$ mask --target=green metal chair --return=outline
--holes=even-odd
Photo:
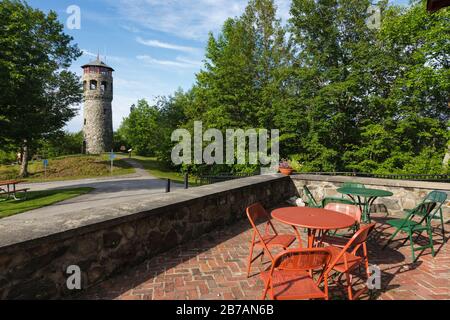
[[[304,195],[305,195],[307,199],[306,198],[306,203],[308,207],[317,208],[321,208],[322,206],[318,204],[318,203],[309,189],[306,185],[303,187]]]
[[[439,209],[435,211],[434,215],[430,218],[433,220],[440,220],[443,240],[444,244],[446,240],[445,231],[445,226],[443,214],[443,207],[446,201],[447,201],[448,195],[444,192],[437,191],[433,191],[427,195],[422,202],[422,203],[429,202],[435,202],[439,205]],[[407,213],[411,213],[412,209],[405,209],[406,214]],[[422,213],[418,213],[419,216]]]
[[[395,219],[387,221],[387,225],[397,228],[384,247],[384,250],[394,239],[398,233],[403,232],[408,234],[408,236],[403,243],[403,246],[409,239],[412,252],[412,261],[415,262],[416,260],[415,252],[429,248],[431,249],[433,258],[435,255],[433,240],[432,235],[431,218],[435,215],[436,211],[439,211],[440,206],[437,202],[429,201],[420,204],[408,213],[405,219]],[[418,247],[414,248],[413,234],[417,233],[416,241],[425,230],[428,233],[429,241],[428,245]],[[414,219],[415,217],[421,218],[422,219],[418,222]]]
[[[330,203],[354,204],[353,201],[342,198],[336,197],[327,197],[319,201],[316,200],[311,192],[307,186],[305,185],[303,188],[304,194],[307,198],[306,203],[308,207],[317,208],[323,208]]]

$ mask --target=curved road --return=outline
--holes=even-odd
[[[24,184],[20,187],[28,188],[32,191],[86,187],[90,187],[95,189],[90,193],[46,207],[34,210],[3,219],[28,220],[35,218],[41,219],[47,217],[85,209],[111,206],[132,200],[147,199],[147,196],[164,193],[166,188],[166,181],[151,176],[142,166],[139,162],[131,159],[123,159],[134,167],[136,172],[133,174],[108,178],[85,179],[81,180],[64,181],[40,183]],[[171,190],[183,188],[182,184],[176,184],[172,183]]]

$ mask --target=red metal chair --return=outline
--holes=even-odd
[[[253,228],[253,234],[248,263],[247,278],[250,275],[251,265],[260,255],[262,260],[266,251],[273,264],[274,258],[268,248],[277,247],[285,250],[296,240],[295,236],[291,235],[278,234],[274,226],[271,221],[270,215],[266,211],[261,204],[257,203],[247,208],[246,211],[248,218]],[[263,235],[256,225],[261,220],[267,221]],[[263,250],[257,257],[253,259],[253,252],[255,248]],[[269,231],[273,230],[273,234]]]
[[[329,267],[329,273],[333,270],[340,274],[336,282],[340,286],[342,278],[345,274],[346,280],[346,286],[348,297],[351,300],[356,299],[367,290],[366,286],[355,294],[353,294],[352,282],[353,278],[351,274],[356,268],[365,267],[368,278],[370,277],[368,254],[367,245],[366,246],[367,240],[370,234],[374,229],[376,224],[375,223],[361,227],[343,248],[332,246],[326,247],[332,254],[332,261]]]
[[[325,243],[331,245],[340,247],[344,247],[347,243],[350,237],[358,230],[361,223],[362,217],[362,213],[360,208],[356,205],[345,204],[339,203],[329,203],[325,208],[325,209],[342,213],[348,215],[355,219],[355,225],[350,229],[354,232],[350,236],[346,235],[336,235],[336,233],[333,235],[325,234],[319,239],[320,243]]]
[[[275,261],[270,271],[261,274],[265,284],[265,287],[262,299],[265,300],[268,293],[272,300],[290,300],[313,299],[323,299],[328,300],[328,269],[332,256],[330,251],[326,248],[315,248],[313,249],[292,249],[279,254],[275,259]],[[321,270],[317,280],[314,279],[313,274],[317,270]],[[323,281],[323,291],[320,287]]]

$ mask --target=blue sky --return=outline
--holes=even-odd
[[[128,115],[130,106],[142,97],[153,102],[157,96],[172,94],[177,88],[189,89],[195,81],[195,75],[201,68],[208,31],[218,32],[226,18],[240,15],[246,6],[247,0],[77,0],[28,0],[31,6],[45,11],[52,10],[58,12],[61,22],[65,23],[69,15],[66,11],[69,6],[76,5],[81,9],[81,28],[72,30],[66,28],[66,33],[70,34],[85,54],[72,65],[72,70],[81,75],[81,65],[95,58],[99,51],[103,60],[116,70],[114,74],[115,89],[113,105],[114,125],[116,130],[123,118]],[[285,20],[288,16],[290,0],[276,0],[280,17]],[[79,115],[70,122],[66,129],[73,132],[82,130],[82,113],[81,105]],[[394,3],[407,4],[410,0],[395,0]]]

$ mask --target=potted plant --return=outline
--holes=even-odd
[[[294,170],[293,169],[289,161],[287,160],[282,160],[280,163],[279,167],[279,171],[283,174],[289,176],[293,173]]]

